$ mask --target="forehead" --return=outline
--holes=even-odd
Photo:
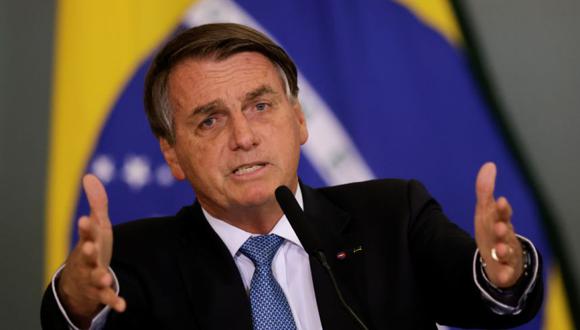
[[[170,73],[168,80],[169,93],[172,99],[180,103],[187,102],[202,103],[214,100],[218,98],[241,97],[246,93],[259,86],[268,85],[274,90],[282,92],[284,87],[281,75],[276,66],[267,58],[259,53],[249,52],[243,52],[221,60],[211,58],[201,59],[186,59],[176,65]]]

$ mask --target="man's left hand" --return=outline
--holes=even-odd
[[[494,163],[488,162],[481,167],[476,180],[476,190],[477,200],[475,212],[475,236],[477,245],[480,254],[486,264],[485,271],[488,278],[494,285],[500,288],[508,288],[516,284],[523,272],[523,260],[522,247],[516,236],[511,221],[512,209],[505,196],[495,199],[494,192],[496,173],[496,167]]]

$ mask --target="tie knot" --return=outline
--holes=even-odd
[[[250,258],[256,267],[266,266],[270,268],[274,256],[285,239],[273,234],[266,235],[250,237],[242,246],[239,250],[241,253]]]

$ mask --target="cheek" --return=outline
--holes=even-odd
[[[222,168],[221,162],[226,159],[221,155],[219,145],[214,142],[207,142],[205,143],[196,145],[192,145],[188,151],[190,155],[189,157],[190,161],[189,165],[192,173],[197,176],[204,176],[201,179],[217,176]]]
[[[299,156],[301,143],[301,134],[299,128],[295,126],[286,124],[281,127],[277,130],[271,133],[272,140],[277,147],[280,156],[284,158],[284,163],[288,166],[295,163]]]

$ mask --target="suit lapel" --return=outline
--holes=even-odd
[[[181,223],[179,237],[179,266],[187,292],[193,307],[192,311],[199,327],[203,329],[251,329],[251,307],[237,267],[228,249],[211,227],[203,215],[200,205],[196,203],[193,207],[188,207],[181,210],[177,217]]]
[[[357,250],[361,246],[361,242],[357,240],[358,234],[350,228],[351,219],[349,215],[332,203],[321,193],[305,185],[301,184],[304,203],[304,209],[307,219],[313,226],[320,239],[326,257],[333,271],[345,300],[364,322],[367,318],[362,312],[360,301],[364,301],[361,297],[353,294],[366,292],[363,279],[364,259]],[[326,271],[319,262],[311,257],[310,262],[316,297],[323,328],[328,329],[354,329],[358,328],[353,319],[343,307],[338,298],[331,281]],[[337,259],[338,254],[345,255],[344,259]]]
[[[251,306],[237,267],[228,249],[211,227],[203,215],[200,205],[196,203],[191,207],[184,208],[177,215],[180,225],[181,231],[178,235],[178,263],[186,290],[191,302],[192,310],[197,326],[202,329],[252,329]],[[364,258],[351,253],[360,245],[357,233],[350,228],[350,216],[332,203],[322,194],[306,186],[301,184],[306,216],[313,226],[320,239],[327,259],[333,270],[339,286],[346,301],[364,321],[368,318],[361,311],[368,309],[359,302],[365,300],[353,294],[366,292],[362,279],[362,274]],[[358,327],[340,302],[327,273],[317,260],[311,258],[310,263],[318,309],[324,329],[354,329]],[[336,260],[339,252],[346,252],[348,256],[345,260]]]

